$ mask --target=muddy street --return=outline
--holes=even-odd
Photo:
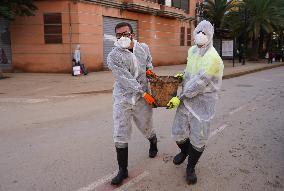
[[[9,97],[9,94],[0,94],[0,191],[7,191],[58,191],[124,190],[135,191],[161,191],[190,190],[194,191],[207,190],[230,190],[235,191],[256,190],[279,191],[284,189],[284,67],[272,69],[235,78],[224,80],[216,115],[211,126],[211,135],[208,145],[197,166],[198,183],[193,186],[188,186],[185,181],[185,174],[186,162],[178,166],[173,165],[172,159],[179,150],[171,137],[171,128],[175,111],[162,108],[154,109],[154,122],[158,138],[158,157],[152,159],[148,158],[149,143],[134,126],[133,130],[132,139],[129,145],[129,177],[121,187],[117,188],[110,186],[109,182],[117,168],[115,150],[112,138],[112,94],[108,91],[96,92],[92,90],[70,95],[46,96],[41,94]]]

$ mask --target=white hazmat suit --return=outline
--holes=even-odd
[[[134,35],[131,24],[124,22],[116,24],[115,31],[117,40],[114,42],[115,47],[109,54],[107,60],[108,67],[113,73],[115,80],[113,92],[114,103],[113,108],[113,119],[114,123],[113,134],[116,149],[118,166],[119,168],[117,175],[111,180],[111,185],[120,185],[128,176],[128,143],[131,135],[132,127],[131,123],[132,119],[138,128],[150,142],[149,155],[150,158],[154,158],[158,154],[157,142],[157,138],[153,128],[152,111],[152,107],[155,102],[154,98],[148,93],[148,81],[146,77],[146,69],[153,69],[152,60],[148,46],[144,43],[140,43],[134,40]]]
[[[214,27],[207,21],[201,21],[194,31],[195,42],[198,41],[196,37],[201,30],[204,33],[208,40],[202,48],[200,48],[196,45],[191,47],[188,51],[187,65],[184,74],[184,79],[182,91],[179,97],[181,101],[181,103],[177,109],[172,130],[172,135],[177,142],[185,139],[189,136],[191,144],[197,149],[203,149],[207,142],[210,132],[210,120],[214,117],[216,101],[218,97],[217,92],[220,88],[222,82],[223,70],[224,66],[222,60],[213,46],[213,41]]]
[[[115,143],[128,143],[131,135],[131,128],[132,130],[131,120],[133,117],[134,122],[140,131],[144,134],[147,139],[149,139],[155,135],[152,119],[152,107],[146,102],[142,96],[143,92],[148,92],[148,82],[146,76],[146,68],[153,68],[152,64],[152,60],[148,46],[144,43],[140,43],[134,40],[134,44],[133,53],[127,49],[120,46],[116,41],[115,46],[108,56],[107,61],[108,66],[114,74],[115,82],[113,92],[114,103],[113,108],[114,131],[113,136]]]
[[[178,106],[175,117],[172,129],[172,135],[181,151],[181,152],[174,157],[173,162],[174,164],[179,165],[188,157],[188,162],[186,170],[186,179],[188,184],[195,184],[197,181],[197,177],[195,173],[195,167],[204,150],[210,134],[210,122],[215,113],[215,107],[218,96],[217,93],[221,86],[224,66],[222,60],[213,46],[213,39],[214,29],[210,22],[203,20],[197,26],[194,31],[195,46],[192,46],[188,51],[187,65],[183,75],[177,74],[184,77],[182,91],[179,97],[173,97],[168,104],[170,109]]]

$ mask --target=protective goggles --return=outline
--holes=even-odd
[[[118,39],[122,37],[130,37],[132,33],[130,32],[125,32],[121,33],[116,33],[116,38]]]
[[[202,33],[203,35],[207,35],[202,31],[198,31],[197,34]]]

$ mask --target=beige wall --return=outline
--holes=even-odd
[[[81,53],[82,61],[90,71],[97,71],[103,69],[103,16],[108,16],[129,19],[138,21],[138,31],[139,41],[147,43],[150,47],[153,58],[153,62],[155,66],[161,65],[182,64],[186,62],[188,46],[180,46],[180,26],[190,27],[189,21],[182,21],[175,19],[169,19],[146,14],[137,13],[125,11],[121,11],[118,9],[105,7],[91,3],[79,2],[75,4],[72,2],[62,0],[60,1],[37,1],[36,4],[39,9],[34,17],[18,17],[11,25],[11,40],[13,56],[13,66],[15,70],[30,72],[70,72],[71,68],[71,63],[72,53],[77,43],[81,44]],[[43,14],[48,12],[62,12],[62,20],[63,44],[44,44]],[[72,31],[71,40],[71,50],[70,48],[69,5],[70,9]],[[190,14],[194,14],[194,10],[195,2],[191,1]]]
[[[15,21],[11,25],[11,41],[13,57],[13,68],[16,70],[28,72],[69,72],[71,65],[70,59],[70,55],[69,20],[69,14],[68,1],[41,1],[36,3],[38,9],[35,16],[27,17],[17,17]],[[63,44],[45,44],[44,37],[43,14],[49,12],[53,13],[54,12],[62,13],[62,22]],[[72,23],[74,23],[73,28],[74,33],[73,38],[73,42],[78,42],[78,33],[76,29],[76,24],[78,21],[76,12],[76,6],[71,3],[71,7]]]

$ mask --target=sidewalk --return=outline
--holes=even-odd
[[[48,98],[76,96],[78,94],[89,94],[106,93],[111,92],[114,80],[111,71],[103,71],[101,72],[95,72],[91,73],[86,76],[80,76],[74,77],[69,74],[53,74],[31,73],[7,73],[5,74],[8,78],[0,80],[0,98],[10,99],[11,98]],[[256,63],[250,62],[243,65],[235,62],[235,67],[232,67],[232,61],[225,61],[224,79],[226,79],[258,71],[275,67],[284,66],[284,63],[277,62],[272,64],[267,64],[267,62],[260,62]],[[172,66],[162,66],[154,68],[154,72],[160,75],[173,75],[185,69],[185,65],[176,65]]]

